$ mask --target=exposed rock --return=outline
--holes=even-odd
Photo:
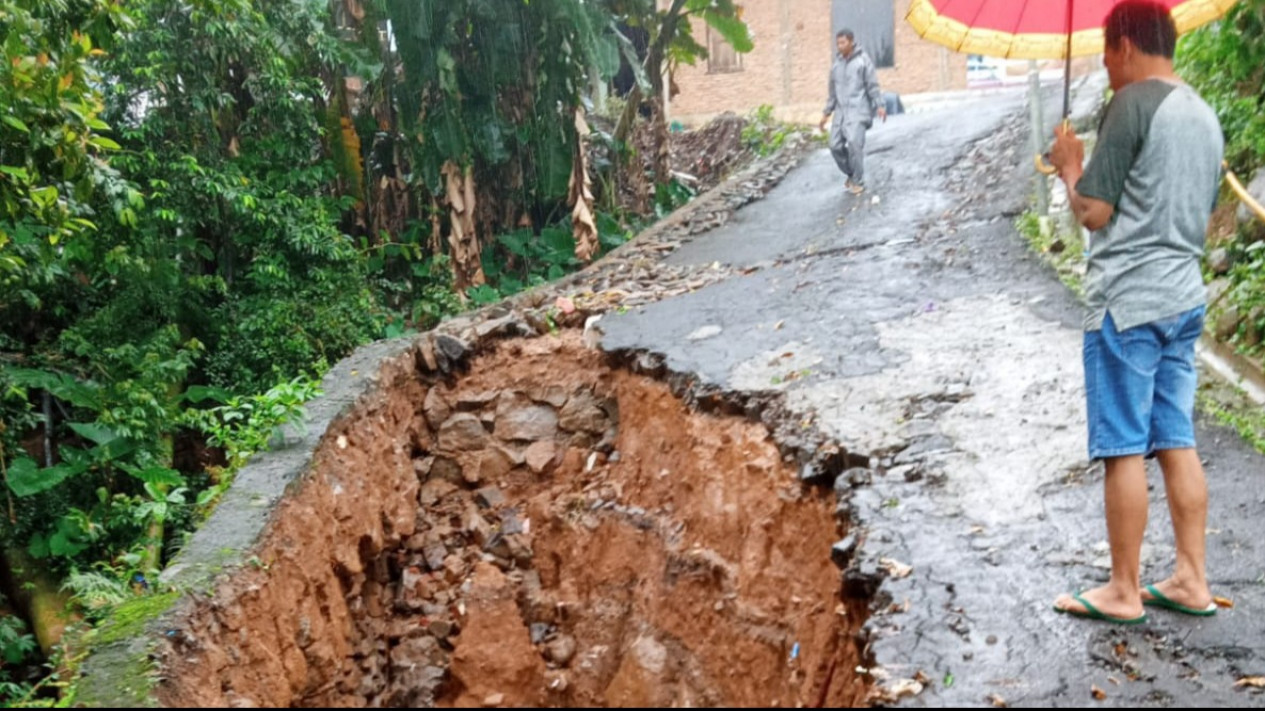
[[[1237,333],[1240,321],[1240,314],[1237,306],[1231,305],[1219,314],[1215,323],[1215,333],[1218,340],[1224,341],[1228,340]]]
[[[1209,267],[1214,274],[1221,275],[1228,273],[1232,267],[1232,263],[1227,248],[1220,247],[1212,250],[1208,255],[1207,262]]]
[[[545,653],[548,660],[559,666],[566,666],[574,656],[577,648],[576,640],[572,637],[568,635],[560,635],[546,645]]]
[[[444,451],[453,452],[473,451],[481,449],[488,445],[490,438],[481,421],[474,415],[467,413],[459,413],[452,416],[441,425],[439,432],[439,448]]]
[[[489,391],[469,392],[462,392],[458,395],[455,408],[459,411],[477,411],[498,398],[499,394],[496,390],[487,390]]]
[[[495,508],[501,505],[505,502],[505,497],[502,491],[498,488],[494,486],[490,486],[479,489],[475,493],[475,497],[480,506],[487,508]]]
[[[557,446],[553,441],[543,440],[532,444],[524,451],[524,459],[527,465],[533,472],[538,474],[543,473],[552,468],[557,454]]]
[[[480,340],[492,335],[523,333],[531,332],[522,330],[528,327],[516,315],[510,314],[502,317],[490,319],[476,325],[474,330],[476,335]]]
[[[524,572],[523,582],[519,589],[519,605],[523,611],[523,618],[533,624],[542,624],[547,629],[557,618],[558,611],[556,602],[550,593],[543,589],[538,570],[530,569]]]
[[[435,619],[430,622],[427,629],[435,638],[442,639],[448,638],[452,635],[454,627],[452,621],[441,619]]]
[[[402,638],[401,643],[391,650],[391,667],[394,672],[400,672],[419,668],[439,662],[444,657],[435,638],[424,635],[407,635]]]
[[[571,472],[581,470],[589,453],[583,448],[573,446],[569,446],[563,456],[561,467],[564,471]]]
[[[525,569],[530,567],[534,555],[530,543],[530,539],[522,534],[501,534],[493,537],[485,547],[486,552],[507,564],[505,567],[510,568],[517,566]]]
[[[544,386],[539,386],[529,390],[528,397],[532,400],[536,402],[547,404],[555,408],[560,408],[564,406],[568,398],[567,390],[562,385],[546,385]]]
[[[425,601],[433,597],[434,591],[430,576],[413,565],[402,570],[397,603],[401,606],[414,611],[421,609]]]
[[[391,652],[392,681],[386,696],[389,705],[393,707],[433,707],[437,699],[437,694],[446,677],[445,670],[427,662],[432,652],[432,648],[437,646],[432,638],[424,637],[405,640]]]
[[[444,560],[443,567],[446,579],[451,583],[455,583],[461,581],[465,576],[468,569],[464,560],[455,554],[447,556]]]
[[[440,393],[438,388],[431,388],[424,399],[423,408],[425,419],[432,429],[437,429],[451,416],[451,407]]]
[[[859,467],[855,467],[842,472],[835,480],[834,487],[836,494],[842,498],[845,495],[842,493],[848,490],[870,485],[873,480],[873,471],[867,468]]]
[[[493,531],[492,525],[486,520],[475,506],[471,504],[467,508],[463,515],[462,522],[463,530],[469,535],[476,545],[481,547],[491,538]]]
[[[859,565],[850,567],[844,574],[844,587],[845,595],[849,597],[869,599],[873,597],[877,591],[885,576],[885,572],[879,567],[875,561],[866,561]]]
[[[540,644],[544,642],[553,628],[550,624],[537,622],[529,624],[529,633],[532,644]]]
[[[518,533],[524,533],[526,529],[525,522],[520,518],[518,510],[512,508],[501,512],[501,519],[500,532],[504,535],[508,535]]]
[[[574,432],[581,431],[597,434],[605,431],[609,425],[609,420],[598,399],[591,392],[585,391],[572,395],[559,413],[558,424],[565,430]]]
[[[855,534],[850,534],[843,539],[833,544],[831,551],[831,559],[834,564],[842,570],[846,568],[856,549],[858,541]]]
[[[953,450],[954,444],[950,438],[941,434],[934,434],[929,436],[915,438],[908,448],[899,453],[894,459],[894,463],[898,465],[913,463],[925,458],[930,455],[939,454]]]
[[[530,566],[534,554],[528,538],[522,534],[512,534],[504,536],[509,548],[510,558],[521,567],[525,568]]]
[[[433,466],[435,461],[435,457],[431,456],[419,458],[413,460],[413,465],[414,471],[420,482],[425,483],[430,475]]]
[[[440,369],[445,372],[449,372],[459,366],[469,352],[469,348],[466,343],[455,337],[445,334],[440,334],[435,339],[435,353],[438,359]]]
[[[476,485],[485,481],[494,481],[505,475],[518,463],[522,463],[522,457],[499,445],[491,445],[477,454],[477,464],[473,463],[463,469],[465,481]]]
[[[594,445],[595,449],[602,453],[610,455],[615,453],[615,448],[618,443],[618,428],[615,426],[610,426],[606,431],[598,442]],[[617,458],[613,458],[609,461],[617,461]]]
[[[424,483],[421,487],[419,495],[419,502],[425,506],[432,506],[459,489],[450,478],[436,476]],[[443,459],[439,461],[450,462],[450,460]],[[460,472],[458,467],[457,472],[459,478]]]
[[[570,685],[566,672],[561,670],[548,670],[545,675],[546,685],[549,691],[556,694],[562,694],[566,692]]]
[[[558,430],[558,414],[551,407],[534,404],[527,404],[514,407],[498,408],[495,429],[496,436],[507,441],[535,441],[555,438]]]
[[[436,542],[427,543],[423,550],[423,555],[426,563],[429,568],[434,571],[438,571],[443,570],[446,558],[448,557],[447,549],[442,543]]]
[[[806,484],[813,485],[826,485],[830,484],[833,478],[828,469],[820,462],[816,461],[812,461],[804,464],[801,468],[799,476],[800,480]]]

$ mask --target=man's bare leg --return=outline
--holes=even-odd
[[[1176,562],[1172,576],[1155,585],[1164,596],[1175,602],[1196,609],[1203,609],[1211,603],[1213,598],[1206,579],[1205,558],[1205,543],[1208,499],[1205,475],[1196,450],[1189,448],[1157,451],[1157,456],[1164,474],[1167,497],[1173,524],[1177,549]],[[1146,599],[1152,597],[1143,590],[1142,595]]]
[[[1141,455],[1107,458],[1104,490],[1105,508],[1112,563],[1111,577],[1107,585],[1086,591],[1081,595],[1103,614],[1121,618],[1136,618],[1144,613],[1140,592],[1140,554],[1148,516],[1148,495],[1144,460]],[[1066,594],[1059,597],[1054,603],[1059,609],[1084,612],[1083,606]]]

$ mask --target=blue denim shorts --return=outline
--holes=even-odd
[[[1201,306],[1181,314],[1118,332],[1109,313],[1105,316],[1100,330],[1084,332],[1083,352],[1087,404],[1089,456],[1091,460],[1140,454],[1150,456],[1158,450],[1191,448],[1195,446],[1193,415],[1197,376],[1195,365],[1195,344],[1202,331],[1206,307]]]

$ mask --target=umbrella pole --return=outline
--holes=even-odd
[[[1066,24],[1067,40],[1065,54],[1063,111],[1062,127],[1065,132],[1071,129],[1070,115],[1071,110],[1070,101],[1071,68],[1072,60],[1074,0],[1067,0]],[[1050,175],[1056,172],[1055,168],[1049,164],[1046,156],[1038,154],[1033,161],[1038,172],[1045,175]]]

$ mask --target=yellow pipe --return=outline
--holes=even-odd
[[[1260,220],[1265,221],[1265,208],[1249,194],[1241,182],[1234,173],[1230,169],[1227,164],[1223,162],[1223,166],[1225,170],[1225,177],[1226,181],[1236,195],[1255,215]]]

